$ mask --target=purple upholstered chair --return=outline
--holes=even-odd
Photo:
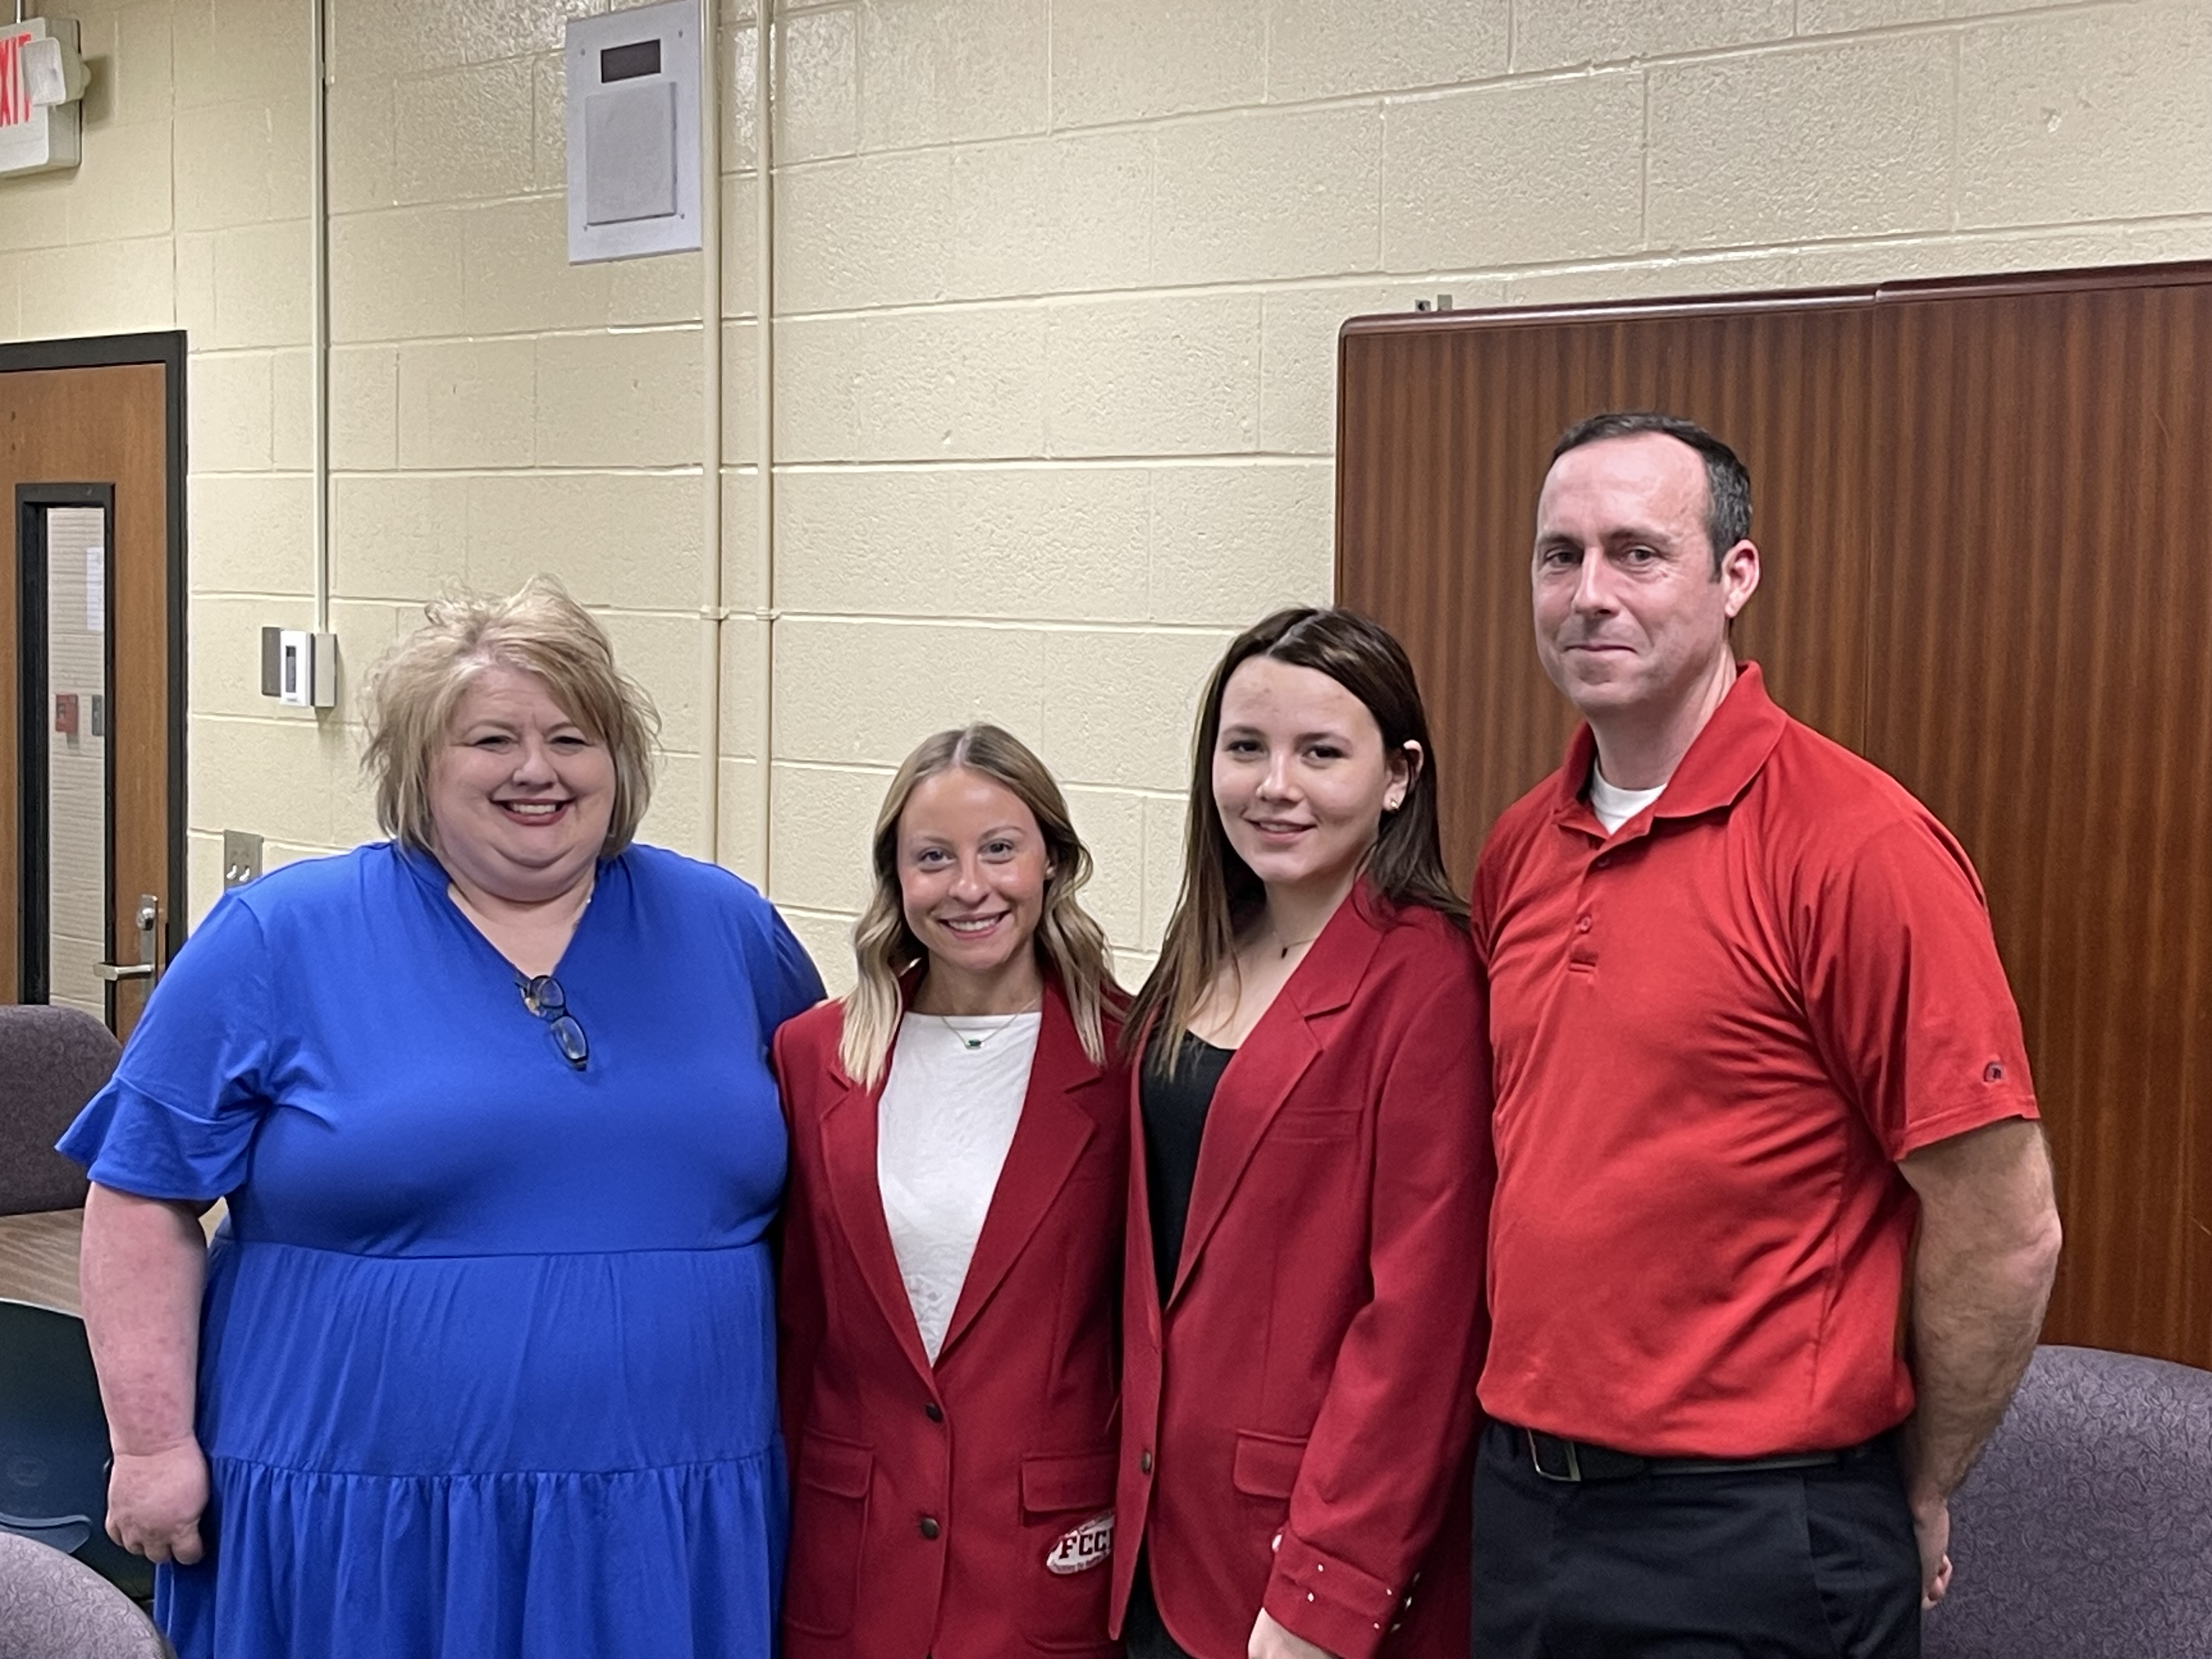
[[[115,1038],[98,1019],[81,1011],[57,1005],[0,1005],[0,1215],[76,1208],[84,1203],[87,1188],[82,1170],[52,1150],[54,1142],[112,1072],[120,1051]]]
[[[1954,1588],[1923,1622],[1926,1659],[2212,1659],[2212,1372],[2150,1358],[2085,1348],[2041,1346],[2003,1423],[1953,1504]]]

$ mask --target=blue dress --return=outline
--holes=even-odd
[[[209,1257],[196,1426],[212,1472],[204,1564],[160,1572],[156,1617],[184,1659],[768,1659],[786,1540],[784,1459],[775,1412],[772,1273],[764,1237],[785,1177],[785,1131],[765,1054],[775,1025],[822,995],[814,967],[768,902],[731,872],[643,846],[607,861],[556,974],[590,1048],[578,1072],[521,998],[517,974],[455,908],[436,862],[385,842],[276,872],[217,904],[157,989],[114,1077],[60,1143],[103,1185],[159,1199],[231,1201]]]

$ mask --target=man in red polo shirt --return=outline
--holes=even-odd
[[[1559,771],[1501,816],[1475,878],[1474,927],[1491,979],[1498,1172],[1489,1267],[1493,1333],[1480,1395],[1489,1417],[1475,1489],[1476,1656],[1917,1656],[1920,1614],[1948,1586],[1948,1500],[2000,1417],[2036,1341],[2060,1236],[2021,1030],[1975,873],[1960,844],[1892,778],[1784,714],[1730,647],[1729,626],[1759,584],[1747,475],[1730,449],[1699,428],[1667,416],[1610,414],[1585,422],[1559,441],[1538,507],[1532,586],[1538,654],[1584,720]]]

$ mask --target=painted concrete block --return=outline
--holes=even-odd
[[[972,720],[993,720],[1034,742],[1042,723],[1048,635],[1034,629],[957,623],[916,623],[787,617],[776,631],[775,755],[781,759],[893,766],[929,732]]]
[[[1338,0],[1274,0],[1268,23],[1267,99],[1281,102],[1456,84],[1501,75],[1505,71],[1512,0],[1371,0],[1352,6]]]
[[[1044,131],[1051,123],[1050,89],[1051,8],[1048,0],[862,0],[859,17],[860,143],[864,149],[909,148]]]
[[[2190,3],[2131,7],[1996,22],[1966,31],[1959,42],[1960,219],[1966,225],[1990,225],[2174,215],[2212,211],[2212,9]]]
[[[537,341],[537,459],[539,465],[580,466],[666,466],[698,462],[701,432],[702,346],[697,329],[682,329],[542,336]]]
[[[527,466],[533,463],[536,435],[536,343],[528,338],[403,344],[399,356],[399,465],[407,468],[453,469]]]
[[[1053,8],[1051,36],[1052,110],[1056,125],[1083,126],[1257,104],[1266,94],[1268,0],[1080,0]]]
[[[950,298],[1048,295],[1140,286],[1150,278],[1154,137],[1146,131],[1066,135],[959,147],[951,152],[950,246],[943,255],[945,292]]]
[[[1161,295],[1057,306],[1049,313],[1045,345],[1048,447],[1054,456],[1221,453],[1250,450],[1257,443],[1261,301],[1257,294],[1247,293],[1190,296]]]
[[[467,300],[463,212],[454,208],[436,207],[337,216],[330,225],[331,332],[338,342],[389,341],[457,335],[464,332]]]
[[[1088,629],[1056,631],[1045,635],[1042,741],[1038,746],[1065,781],[1171,791],[1182,784],[1198,695],[1230,635],[1221,630],[1149,632]]]
[[[1954,143],[1953,46],[1944,37],[1923,34],[1858,40],[1795,50],[1652,68],[1650,78],[1648,241],[1656,247],[1732,246],[1938,228],[1950,222]]]
[[[1338,275],[1376,270],[1380,258],[1382,113],[1370,106],[1303,112],[1264,112],[1163,127],[1157,131],[1152,275],[1161,283],[1196,283]]]
[[[1516,6],[1512,67],[1516,72],[1583,64],[1618,63],[1788,39],[1793,31],[1793,0],[1542,0],[1542,3]]]
[[[1644,82],[1640,72],[1620,71],[1391,101],[1384,107],[1384,264],[1396,270],[1443,270],[1558,260],[1632,249],[1642,240]]]
[[[396,199],[410,204],[506,197],[527,192],[533,185],[535,115],[531,67],[526,62],[509,61],[473,66],[398,82],[394,93],[395,128],[406,140],[395,145],[393,181]]]
[[[1240,629],[1282,605],[1328,604],[1334,585],[1334,469],[1325,462],[1234,463],[1158,470],[1154,475],[1149,616],[1157,621],[1216,623]]]
[[[844,5],[787,15],[775,25],[779,38],[776,67],[780,77],[775,154],[779,163],[805,161],[853,154],[858,147],[859,114],[856,57],[858,27],[855,7]]]
[[[953,158],[943,149],[833,161],[777,171],[776,291],[778,309],[799,313],[880,305],[927,303],[944,296],[953,243],[950,198]]]

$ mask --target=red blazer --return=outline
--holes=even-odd
[[[1061,993],[1048,984],[1037,1049],[1021,1115],[934,1369],[926,1358],[884,1217],[877,1174],[877,1091],[862,1090],[838,1065],[842,1008],[822,1005],[783,1025],[773,1054],[792,1134],[779,1295],[781,1405],[792,1469],[792,1536],[781,1627],[787,1659],[1024,1659],[1040,1651],[1109,1659],[1120,1650],[1106,1632],[1111,1521],[1114,1498],[1119,1285],[1128,1144],[1126,1072],[1087,1060]]]
[[[1120,1631],[1139,1543],[1168,1631],[1195,1659],[1241,1659],[1261,1606],[1292,1632],[1347,1659],[1382,1655],[1464,1659],[1469,1646],[1468,1507],[1476,1381],[1487,1340],[1483,1267],[1492,1171],[1486,1003],[1469,938],[1432,910],[1410,908],[1383,921],[1364,890],[1334,915],[1224,1073],[1205,1127],[1179,1266],[1164,1310],[1158,1295],[1142,1156],[1133,1158],[1124,1291],[1124,1385],[1114,1626]],[[1132,1086],[1132,1133],[1143,1134]]]

